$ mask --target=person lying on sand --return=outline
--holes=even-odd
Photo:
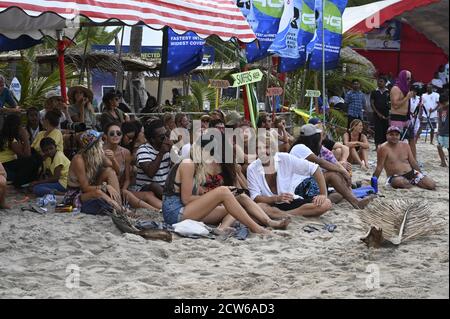
[[[11,207],[6,204],[7,179],[7,177],[6,172],[2,164],[0,162],[0,209],[8,209]]]
[[[412,153],[410,146],[407,144],[400,142],[401,129],[392,125],[387,132],[387,142],[380,146],[377,152],[377,167],[373,176],[378,178],[384,168],[388,177],[387,181],[393,188],[400,189],[408,189],[415,185],[421,188],[432,190],[436,190],[436,185],[433,180],[422,173],[419,166]]]

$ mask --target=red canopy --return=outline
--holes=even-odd
[[[36,39],[48,30],[62,29],[67,21],[73,20],[81,15],[96,23],[115,21],[127,25],[134,25],[141,23],[158,30],[168,26],[178,33],[184,33],[188,31],[193,31],[200,37],[205,38],[213,34],[218,36],[225,41],[236,38],[242,42],[248,43],[253,41],[257,38],[248,23],[233,0],[93,0],[1,0],[0,5],[0,33],[10,38],[25,34],[29,35]]]

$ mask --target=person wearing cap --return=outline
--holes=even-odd
[[[233,129],[237,128],[240,124],[242,120],[242,117],[239,112],[235,111],[232,111],[225,116],[225,124],[227,128],[233,128]]]
[[[329,150],[333,152],[333,154],[340,164],[344,167],[349,171],[351,170],[351,164],[347,161],[350,154],[350,149],[342,143],[334,141],[335,140],[330,139],[328,135],[327,134],[323,134],[323,136],[322,145]],[[310,124],[317,125],[323,125],[320,119],[318,118],[311,118],[308,123]]]
[[[361,169],[365,170],[369,170],[368,163],[368,154],[370,146],[367,137],[363,132],[364,127],[362,121],[358,119],[353,120],[348,131],[343,135],[344,143],[350,150],[349,163],[356,164],[360,165]]]
[[[259,158],[248,166],[247,172],[248,186],[251,199],[258,203],[271,218],[278,218],[288,216],[299,216],[310,217],[319,216],[325,213],[332,208],[331,202],[327,197],[327,189],[325,180],[319,166],[306,160],[300,159],[291,154],[276,152],[277,146],[277,137],[273,134],[267,132],[266,137],[258,140],[258,152]],[[318,186],[318,192],[311,197],[305,198],[298,194],[299,188],[295,175],[314,177]]]
[[[93,95],[92,91],[81,85],[71,87],[68,91],[68,95],[70,103],[69,109],[69,113],[72,121],[79,123],[84,123],[88,129],[92,129],[96,127],[96,122],[95,111],[92,104],[93,99]]]
[[[105,94],[102,99],[103,105],[104,106],[102,114],[100,117],[100,126],[103,131],[106,126],[112,122],[121,124],[129,120],[128,115],[118,108],[119,106],[120,98],[115,91],[110,91]]]
[[[112,207],[117,209],[121,209],[122,203],[120,192],[120,185],[112,164],[110,160],[105,155],[102,138],[103,134],[94,130],[87,130],[80,136],[81,148],[80,152],[74,156],[70,164],[67,183],[68,191],[65,196],[64,203],[79,208],[83,211],[82,205],[91,200],[103,200]]]
[[[211,119],[209,115],[205,114],[203,115],[202,115],[200,119],[201,123],[201,130],[203,131],[209,127],[209,124]]]
[[[375,198],[369,197],[359,201],[353,194],[351,186],[351,177],[344,166],[339,163],[332,152],[323,146],[322,142],[324,134],[323,130],[317,125],[308,124],[301,127],[301,132],[299,137],[290,151],[290,154],[300,159],[307,160],[320,166],[322,169],[326,183],[335,189],[336,193],[329,198],[336,203],[344,198],[356,209],[363,209]],[[316,184],[315,179],[305,176],[300,176],[296,175],[295,178],[297,178],[296,184],[304,184],[306,190],[308,185]]]
[[[60,89],[54,89],[46,93],[45,98],[44,108],[39,112],[40,121],[43,126],[45,118],[47,112],[52,111],[56,111],[59,115],[59,123],[57,127],[59,129],[61,129],[61,124],[67,121],[67,123],[73,123],[68,110],[68,105],[64,101]]]
[[[387,180],[388,184],[397,189],[408,189],[415,185],[421,188],[432,190],[436,190],[436,184],[432,179],[422,173],[420,168],[416,160],[413,155],[409,144],[399,142],[400,141],[402,130],[395,126],[390,126],[387,131],[387,142],[381,145],[377,152],[377,167],[373,175],[373,176],[378,178],[384,169],[386,170]]]

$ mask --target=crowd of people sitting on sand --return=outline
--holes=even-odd
[[[64,203],[80,208],[82,212],[95,213],[102,207],[120,210],[124,206],[161,211],[166,224],[174,224],[187,219],[199,221],[225,229],[237,220],[254,233],[268,233],[268,228],[286,229],[292,218],[296,216],[312,217],[324,214],[331,210],[333,205],[345,200],[355,209],[364,209],[377,195],[372,194],[360,199],[354,193],[355,183],[352,179],[352,164],[358,164],[364,171],[370,170],[368,156],[370,145],[360,118],[352,118],[347,131],[342,137],[342,143],[334,141],[327,135],[327,129],[317,117],[301,127],[297,139],[288,132],[285,120],[263,112],[259,114],[256,131],[238,112],[224,112],[217,110],[201,116],[195,123],[184,113],[175,114],[167,113],[162,117],[149,117],[145,121],[133,120],[118,108],[120,98],[113,90],[103,97],[104,112],[97,118],[92,107],[92,91],[82,86],[76,86],[68,90],[70,105],[66,104],[57,89],[48,93],[42,110],[32,107],[26,109],[26,122],[24,126],[17,106],[5,101],[1,106],[3,121],[0,137],[0,208],[8,208],[7,183],[40,197],[51,194],[64,196]],[[436,186],[434,181],[423,173],[409,144],[403,142],[405,130],[411,128],[398,116],[407,108],[413,95],[406,86],[412,75],[405,71],[390,92],[391,104],[390,123],[385,132],[385,141],[378,144],[378,157],[374,176],[379,177],[384,168],[388,177],[388,183],[395,188],[408,188],[415,185],[432,191]],[[448,148],[448,98],[443,94],[437,103],[440,155],[443,147]],[[415,141],[416,136],[412,135],[409,142]]]

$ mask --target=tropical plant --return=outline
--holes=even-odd
[[[46,77],[40,76],[36,76],[33,68],[35,64],[35,54],[33,49],[22,51],[21,54],[22,59],[19,64],[18,71],[18,79],[21,84],[21,97],[19,104],[21,107],[26,108],[32,106],[40,108],[44,102],[46,94],[53,89],[55,89],[60,83],[59,70],[57,69],[48,76]],[[70,80],[74,78],[75,66],[69,65],[65,67],[66,79]]]
[[[203,106],[205,101],[209,101],[210,105],[214,105],[216,97],[216,91],[214,88],[210,88],[207,82],[199,81],[193,81],[190,86],[191,94],[186,96],[182,96],[180,99],[182,104],[184,104],[185,108],[183,111],[196,112],[203,112]]]
[[[118,27],[108,31],[107,27],[96,26],[94,27],[85,27],[81,28],[74,39],[74,43],[70,48],[77,50],[86,50],[86,52],[90,52],[93,45],[106,45],[112,42],[118,34],[121,31],[122,27]],[[57,45],[56,40],[46,37],[43,44],[42,43],[42,48],[47,49],[55,49]],[[82,17],[81,22],[85,22],[87,19]]]

